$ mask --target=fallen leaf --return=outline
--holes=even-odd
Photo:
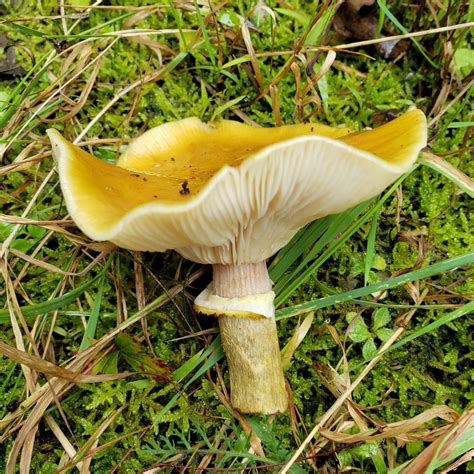
[[[377,7],[374,0],[348,0],[341,4],[334,17],[333,26],[337,33],[344,38],[353,38],[361,40],[371,39],[375,37],[377,26]]]
[[[131,337],[120,332],[115,338],[115,342],[121,354],[125,360],[132,368],[135,371],[148,376],[159,382],[166,382],[171,379],[170,368],[165,362],[158,358],[147,354],[143,349],[142,345]]]
[[[376,38],[378,19],[378,7],[374,0],[346,0],[338,9],[333,20],[333,27],[337,34],[345,39],[369,40]],[[375,45],[375,48],[379,55],[386,59],[394,59],[407,50],[410,44],[410,40],[389,40]]]
[[[474,434],[474,409],[471,408],[466,410],[452,425],[450,429],[441,436],[440,436],[423,451],[403,470],[404,474],[415,474],[424,472],[428,472],[428,467],[431,465],[434,460],[447,462],[452,461],[451,456],[455,451],[457,443],[464,437],[467,442],[471,441]],[[429,472],[433,472],[431,468]]]
[[[2,33],[0,36],[0,48],[5,48],[5,57],[0,59],[0,76],[20,76],[26,73],[25,69],[17,62],[15,47],[6,33]]]
[[[407,39],[403,39],[401,40],[390,40],[379,43],[375,45],[375,48],[380,55],[385,59],[394,59],[407,50],[411,42]]]

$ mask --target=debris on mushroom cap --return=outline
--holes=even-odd
[[[376,129],[347,135],[347,130],[309,124],[266,129],[252,128],[236,122],[224,121],[211,128],[194,118],[171,123],[152,129],[133,142],[116,166],[103,162],[68,142],[56,130],[49,130],[64,195],[70,214],[85,234],[96,240],[109,240],[122,247],[137,250],[160,251],[175,249],[185,257],[197,262],[231,264],[262,261],[284,246],[301,226],[317,218],[342,211],[377,194],[411,167],[419,152],[426,145],[426,119],[421,111],[415,109]]]

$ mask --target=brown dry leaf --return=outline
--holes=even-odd
[[[374,0],[346,0],[338,9],[333,20],[333,27],[337,34],[343,38],[354,38],[360,40],[368,40],[376,38],[377,34],[378,12],[378,7]],[[376,44],[375,48],[379,54],[385,59],[394,59],[406,51],[410,44],[410,40],[400,39],[395,39]]]
[[[142,44],[150,48],[157,56],[161,68],[162,65],[162,51],[171,56],[173,53],[172,49],[167,46],[156,41],[151,39],[148,35],[140,35],[138,36],[132,36],[127,38],[129,41],[137,43]],[[145,19],[149,16],[153,14],[159,14],[159,8],[156,9],[140,11],[133,15],[124,22],[124,29],[130,29],[137,23]]]
[[[21,76],[26,73],[25,69],[17,62],[15,47],[6,33],[2,33],[0,36],[0,48],[5,48],[5,57],[0,60],[0,76]]]
[[[355,38],[360,40],[371,39],[375,38],[377,27],[377,7],[374,0],[348,0],[340,5],[334,17],[333,26],[337,33],[344,38]]]
[[[142,345],[130,336],[124,333],[119,333],[115,338],[115,342],[122,356],[132,369],[137,372],[153,379],[158,382],[169,382],[171,379],[171,372],[170,368],[165,362],[158,358],[150,355],[145,352]]]
[[[374,4],[376,0],[346,0],[346,2],[353,11],[357,11],[358,12],[362,7],[366,6],[370,6]]]
[[[474,428],[474,408],[466,410],[453,424],[452,427],[417,456],[403,471],[404,474],[416,474],[424,472],[434,457],[441,460],[447,458],[452,452],[457,441],[470,429]]]

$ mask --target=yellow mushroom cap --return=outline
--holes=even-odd
[[[205,124],[195,118],[181,120],[154,128],[132,142],[116,165],[106,163],[67,141],[55,129],[48,130],[57,162],[61,186],[70,215],[85,234],[98,241],[108,240],[124,248],[147,251],[164,251],[173,248],[188,259],[202,263],[236,264],[261,261],[271,256],[289,241],[298,229],[312,220],[347,209],[379,193],[412,166],[419,152],[426,144],[426,119],[421,111],[413,109],[393,121],[374,130],[350,134],[348,130],[312,124],[267,128],[256,128],[232,121],[222,121],[212,125]]]

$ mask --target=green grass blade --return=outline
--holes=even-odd
[[[377,0],[377,4],[378,4],[380,8],[384,13],[397,28],[404,34],[408,34],[410,33],[398,20],[391,12],[383,0]],[[424,49],[416,38],[410,38],[416,46],[421,53],[430,64],[432,66],[436,69],[439,69],[439,66],[433,62],[427,54]]]
[[[332,2],[325,10],[318,20],[314,23],[312,21],[308,23],[303,34],[304,42],[305,45],[319,45],[325,32],[335,13],[339,5],[337,2]]]
[[[20,309],[22,313],[25,317],[31,317],[58,310],[73,302],[96,282],[104,276],[110,264],[111,260],[109,259],[102,270],[95,277],[74,289],[58,297],[41,303],[23,306]],[[10,316],[8,310],[2,310],[0,313],[0,323],[10,323]]]
[[[375,246],[377,226],[378,222],[379,212],[378,212],[373,216],[371,224],[367,241],[367,245],[365,262],[364,275],[364,285],[367,286],[370,272],[375,255]]]
[[[233,67],[241,64],[246,62],[250,62],[252,59],[250,55],[243,55],[226,63],[222,65],[222,69],[225,69]]]
[[[474,127],[474,121],[467,121],[463,122],[452,122],[449,124],[448,124],[447,128],[463,128]]]
[[[276,289],[277,296],[275,300],[275,305],[278,306],[288,299],[295,290],[309,279],[314,272],[325,262],[366,222],[378,212],[389,197],[411,172],[410,171],[395,181],[392,185],[370,210],[354,222],[338,239],[334,240],[337,234],[336,232],[331,239],[332,243],[326,251],[305,270],[300,267],[295,271],[293,275],[297,275],[287,286],[284,290],[280,290],[280,294]],[[349,222],[357,216],[356,210],[360,212],[368,203],[362,203],[349,211],[345,211],[350,214],[344,214]],[[281,289],[280,284],[277,289]]]
[[[7,23],[6,25],[11,28],[21,32],[29,36],[34,36],[49,39],[65,39],[71,41],[90,38],[97,38],[111,36],[111,34],[98,34],[93,32],[116,23],[133,15],[133,11],[118,16],[112,19],[94,27],[83,31],[79,34],[49,34],[26,26],[18,23],[12,22]]]
[[[188,47],[185,35],[183,29],[183,20],[181,15],[181,11],[177,8],[173,0],[169,0],[170,12],[171,10],[173,17],[174,15],[175,23],[179,31],[180,43],[181,51],[188,51]]]
[[[285,299],[298,287],[308,278],[302,277],[303,272],[308,271],[307,265],[314,260],[319,252],[330,243],[336,241],[339,234],[344,233],[347,229],[349,224],[359,215],[361,211],[367,207],[367,201],[355,207],[337,215],[329,216],[323,223],[327,225],[327,229],[323,224],[323,234],[315,244],[311,243],[312,247],[298,267],[289,275],[279,280],[274,287],[274,291],[278,295],[276,304],[280,304]],[[300,253],[304,252],[309,248],[306,246],[300,248]],[[288,296],[280,296],[288,294]],[[313,269],[312,265],[310,268]]]
[[[288,9],[288,8],[275,7],[273,10],[281,15],[285,16],[294,20],[304,26],[308,24],[310,22],[311,18],[308,14],[302,11]]]
[[[450,452],[445,458],[434,457],[432,461],[433,464],[428,467],[433,469],[433,472],[438,472],[434,470],[436,470],[460,457],[464,454],[474,449],[474,427],[471,427],[461,436],[456,441],[452,447],[450,447]],[[452,433],[448,433],[447,437],[448,435]]]
[[[223,104],[216,108],[212,116],[210,121],[212,122],[213,121],[218,117],[225,111],[233,107],[241,101],[246,97],[246,95],[242,95],[227,102]]]
[[[446,457],[440,460],[436,455],[432,460],[425,473],[429,472],[433,472],[433,469],[439,469],[444,465],[455,460],[474,448],[474,428],[470,428],[458,439],[450,449],[450,454]],[[409,460],[403,464],[389,471],[388,474],[399,474],[409,465],[412,460]],[[444,441],[441,446],[445,443]],[[450,433],[449,431],[447,437]]]
[[[380,37],[384,24],[385,18],[385,14],[383,9],[380,9],[379,12],[378,20],[377,25],[377,37]],[[386,0],[380,0],[381,3],[386,4]]]
[[[39,69],[45,64],[50,54],[48,53],[43,55],[29,71],[25,75],[14,89],[7,100],[5,102],[0,110],[0,130],[4,128],[17,109],[17,107],[26,96],[31,89],[37,84],[42,76],[41,73],[28,84],[27,83],[28,79]]]
[[[209,38],[209,37],[199,6],[197,0],[193,0],[194,8],[195,6],[196,15],[199,27],[202,33],[205,46],[212,64],[215,65],[216,61],[215,58],[215,54]]]
[[[99,280],[99,283],[93,306],[89,317],[87,323],[83,338],[79,350],[81,351],[90,346],[93,339],[94,339],[99,317],[100,312],[100,308],[102,300],[104,281],[105,274],[103,274]]]
[[[296,260],[318,239],[319,239],[335,216],[327,216],[310,224],[297,234],[295,236],[276,256],[269,267],[269,274],[272,281],[278,282],[281,277]]]
[[[173,372],[173,378],[176,382],[180,382],[200,364],[205,357],[203,349],[195,354],[183,364]]]
[[[200,357],[194,356],[173,373],[173,378],[177,377],[182,375],[184,366],[187,366],[185,370],[189,373],[193,370],[198,367],[200,363],[204,360],[204,364],[200,367],[183,387],[183,392],[196,380],[212,367],[225,356],[224,355],[221,345],[220,337],[216,337],[212,342],[205,350]],[[152,423],[155,430],[163,417],[175,404],[182,395],[182,393],[178,391],[154,417]],[[193,367],[189,365],[191,360],[193,361]]]
[[[409,335],[391,345],[391,346],[379,355],[383,355],[394,350],[399,348],[417,338],[433,331],[437,329],[441,326],[451,322],[460,317],[470,313],[474,312],[474,301],[472,301],[447,314],[442,316],[435,321],[415,331]],[[357,367],[370,361],[372,358],[365,360],[359,365]]]
[[[91,38],[97,38],[111,35],[97,34],[87,34],[83,33],[75,35],[59,34],[48,34],[20,24],[12,22],[7,24],[9,27],[22,33],[29,36],[33,36],[42,38],[47,39],[65,39],[70,41],[75,40]]]
[[[433,264],[427,267],[420,269],[395,277],[357,289],[331,296],[281,309],[276,311],[276,315],[277,319],[284,319],[338,304],[350,301],[360,297],[366,296],[376,292],[382,291],[397,287],[406,283],[430,277],[434,275],[447,272],[461,266],[474,264],[474,252],[470,252],[465,254]]]

